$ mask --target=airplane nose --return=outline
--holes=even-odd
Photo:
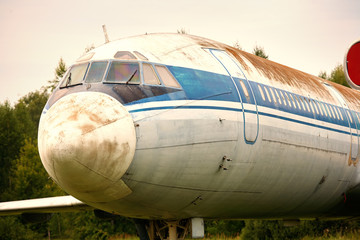
[[[131,191],[121,179],[128,168],[134,156],[135,151],[136,139],[134,124],[131,116],[124,106],[115,99],[108,95],[96,92],[82,92],[68,95],[58,100],[47,112],[42,115],[39,126],[38,139],[38,148],[43,165],[51,177],[68,193],[85,202],[105,202],[119,199],[131,193]]]

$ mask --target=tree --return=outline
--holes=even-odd
[[[60,58],[58,65],[55,69],[55,78],[53,80],[49,80],[48,83],[49,85],[45,87],[48,90],[53,91],[55,89],[59,82],[60,81],[67,70],[66,64],[65,63],[63,59],[64,58]]]
[[[261,57],[265,59],[268,59],[268,55],[266,55],[264,48],[260,46],[256,45],[253,50],[253,54],[257,56]]]
[[[342,64],[338,64],[332,71],[328,79],[329,80],[336,83],[343,85],[347,87],[350,87],[347,82],[345,78],[345,76]]]
[[[25,140],[25,145],[21,148],[19,157],[16,161],[16,163],[13,167],[11,172],[12,180],[12,186],[11,191],[17,196],[12,196],[13,199],[23,199],[45,197],[60,195],[64,194],[62,190],[49,178],[41,162],[37,147],[37,143],[29,138]]]
[[[10,105],[10,103],[6,101],[5,103],[0,105],[0,167],[0,201],[10,200],[3,195],[7,189],[11,184],[9,172],[14,160],[17,158],[23,141],[23,137],[19,122],[15,115],[14,110]]]
[[[318,76],[319,77],[327,80],[328,78],[326,71],[321,71]]]
[[[18,103],[15,106],[14,112],[19,122],[21,132],[24,136],[24,140],[26,138],[36,139],[37,135],[38,127],[41,114],[49,96],[46,90],[31,92],[25,96],[19,99]]]
[[[321,71],[318,76],[324,79],[340,84],[347,87],[350,87],[346,80],[342,64],[337,64],[331,72],[329,76],[326,72],[327,71]]]

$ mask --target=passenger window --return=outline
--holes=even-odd
[[[294,103],[293,103],[291,98],[290,98],[288,93],[287,92],[283,92],[283,94],[287,100],[289,107],[293,107]]]
[[[293,95],[289,93],[288,95],[289,95],[293,106],[296,110],[297,107],[295,101],[295,97],[293,97]]]
[[[327,105],[325,105],[330,114],[329,114],[331,118],[335,118],[334,113],[333,115],[332,109],[328,106],[330,105],[325,104]]]
[[[351,116],[349,110],[346,111],[349,117],[351,123],[353,123],[352,117]]]
[[[304,104],[301,100],[301,98],[297,96],[295,96],[295,98],[297,101],[299,105],[299,108],[302,110],[306,111]]]
[[[267,97],[269,100],[269,102],[272,102],[270,95],[267,89],[268,88],[264,86],[264,89],[266,93]]]
[[[68,72],[60,86],[60,87],[64,87],[77,85],[82,84],[82,80],[83,81],[88,67],[88,63],[83,64],[77,65],[71,67],[70,71]]]
[[[309,98],[305,98],[306,103],[310,106],[309,110],[310,108],[310,112],[315,113],[315,112]]]
[[[313,105],[313,109],[315,109],[316,114],[319,115],[319,112],[315,102],[313,102],[315,101],[311,99],[311,103],[309,103]]]
[[[105,71],[107,67],[108,62],[107,61],[103,61],[101,62],[94,62],[92,63],[87,75],[85,82],[88,83],[101,82],[101,81],[103,78]]]
[[[275,96],[272,88],[269,88],[270,91],[275,103],[277,102],[276,99],[276,97]]]
[[[343,118],[342,114],[340,110],[340,108],[336,107],[337,110],[341,119],[342,121],[343,119]]]
[[[143,66],[144,82],[145,84],[156,85],[160,85],[160,82],[153,68],[150,64],[145,64],[144,62]]]
[[[263,91],[260,85],[258,83],[258,88],[260,93],[263,100],[265,101],[265,96]]]
[[[323,110],[325,116],[328,117],[329,115],[328,111],[326,109],[325,105],[322,103],[320,103],[321,106]]]
[[[320,104],[321,103],[315,102],[318,108],[321,115],[322,117],[324,115],[323,111]]]
[[[118,83],[127,83],[125,84],[132,83],[140,83],[139,72],[139,64],[137,63],[128,63],[113,61],[109,70],[108,74],[106,78],[106,82],[113,83],[111,82]]]
[[[278,90],[274,89],[274,91],[278,100],[281,105],[282,103],[282,102],[279,96]]]
[[[306,101],[304,101],[303,97],[299,97],[299,98],[303,105],[303,107],[305,111],[309,111],[308,108],[308,106],[306,106]]]
[[[330,105],[331,108],[334,114],[339,121],[340,119],[338,113],[335,108],[334,106]]]
[[[170,87],[181,88],[181,87],[174,77],[172,75],[165,66],[162,66],[156,65],[156,69],[161,79],[164,84],[165,85]]]
[[[287,105],[286,100],[283,93],[281,92],[283,91],[279,91],[279,93],[283,102],[286,107]]]
[[[243,81],[241,80],[240,79],[240,84],[243,90],[246,97],[247,97],[248,99],[249,95],[248,91]]]

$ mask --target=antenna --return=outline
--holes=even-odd
[[[105,43],[108,43],[109,42],[109,38],[107,32],[106,25],[102,25],[103,30],[105,38]]]

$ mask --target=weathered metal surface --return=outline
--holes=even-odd
[[[24,200],[8,202],[4,203],[0,203],[0,216],[12,215],[16,215],[24,213],[41,213],[64,212],[84,211],[88,210],[93,209],[93,208],[87,205],[71,196],[62,196],[60,197],[56,197],[44,198],[33,200]]]
[[[121,179],[133,159],[135,148],[135,132],[132,119],[124,107],[115,99],[102,93],[92,93],[83,92],[68,95],[57,101],[41,119],[39,129],[39,150],[42,161],[49,174],[59,185],[69,193],[78,198],[89,202],[94,202],[114,200],[125,196],[131,192]]]
[[[176,78],[189,77],[180,83],[182,89],[169,91],[161,86],[151,87],[140,84],[136,86],[96,84],[70,87],[56,91],[48,104],[40,126],[39,139],[40,154],[49,173],[66,190],[97,208],[132,217],[154,219],[176,219],[194,217],[239,218],[279,218],[292,219],[331,216],[330,208],[343,203],[342,194],[360,183],[358,165],[347,166],[356,137],[354,128],[340,120],[331,108],[315,111],[310,101],[318,100],[319,105],[332,104],[345,111],[349,109],[359,111],[360,96],[357,92],[285,66],[260,58],[221,43],[195,36],[172,34],[153,34],[123,39],[109,43],[91,51],[92,60],[112,60],[117,51],[139,52],[147,58],[149,62],[167,66]],[[228,74],[224,68],[211,54],[209,49],[223,49],[237,61],[248,81],[242,81],[249,86],[267,86],[258,100],[264,102],[255,109],[254,99],[244,96],[244,107],[239,99],[241,85],[227,85]],[[259,114],[259,139],[252,146],[244,142],[244,120],[241,116],[242,107],[250,114]],[[345,107],[323,83],[334,87],[344,99]],[[265,95],[274,99],[265,104]],[[232,161],[223,161],[224,155]],[[298,106],[290,108],[290,102]],[[285,97],[289,104],[285,105]]]

